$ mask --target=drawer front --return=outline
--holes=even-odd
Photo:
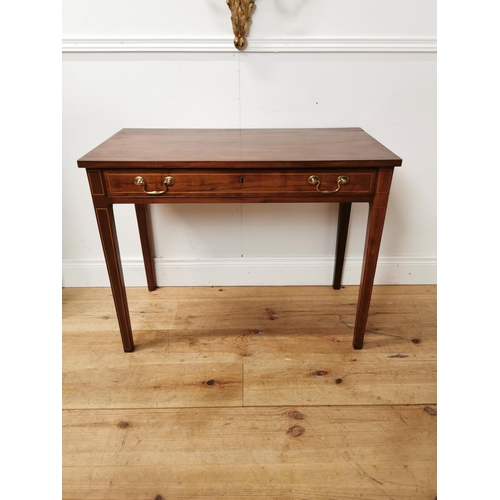
[[[320,172],[308,171],[284,173],[274,172],[217,172],[213,173],[205,171],[178,172],[172,171],[150,171],[122,172],[118,171],[104,172],[108,196],[132,196],[177,197],[175,196],[210,197],[222,196],[237,197],[264,195],[302,195],[330,196],[335,197],[336,193],[368,195],[374,191],[376,173],[372,171],[336,171]]]

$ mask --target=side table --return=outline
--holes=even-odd
[[[367,229],[353,340],[354,349],[362,349],[394,166],[401,166],[402,160],[360,128],[333,128],[329,129],[202,129],[123,129],[78,160],[78,167],[86,169],[116,310],[124,351],[133,352],[134,344],[112,206],[117,203],[135,204],[136,213],[149,291],[156,290],[156,282],[148,210],[150,203],[251,203],[274,202],[294,203],[315,202],[339,203],[339,209],[333,289],[340,288],[352,202],[369,204]]]

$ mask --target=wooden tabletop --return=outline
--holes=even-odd
[[[85,168],[163,168],[167,167],[190,168],[303,168],[305,163],[319,167],[339,167],[346,168],[400,166],[402,162],[400,158],[360,128],[295,129],[133,129],[125,128],[117,133],[78,160],[78,166]]]

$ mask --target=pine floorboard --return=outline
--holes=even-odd
[[[345,287],[337,292],[328,287],[165,287],[149,293],[145,288],[127,288],[136,352],[123,354],[111,293],[108,288],[63,288],[63,496],[64,500],[229,498],[324,499],[435,499],[436,493],[436,286],[375,286],[363,350],[354,351],[351,344],[358,287]]]

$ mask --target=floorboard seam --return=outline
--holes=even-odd
[[[318,405],[296,404],[266,405],[234,406],[199,406],[153,407],[112,407],[90,408],[63,408],[62,411],[101,411],[105,410],[120,411],[151,410],[169,410],[192,409],[196,409],[200,410],[207,409],[232,409],[239,408],[252,409],[275,408],[301,407],[314,408],[334,408],[371,407],[423,407],[431,405],[437,406],[437,402],[427,402],[425,403],[413,403],[409,404],[401,403],[371,404],[334,405]]]

